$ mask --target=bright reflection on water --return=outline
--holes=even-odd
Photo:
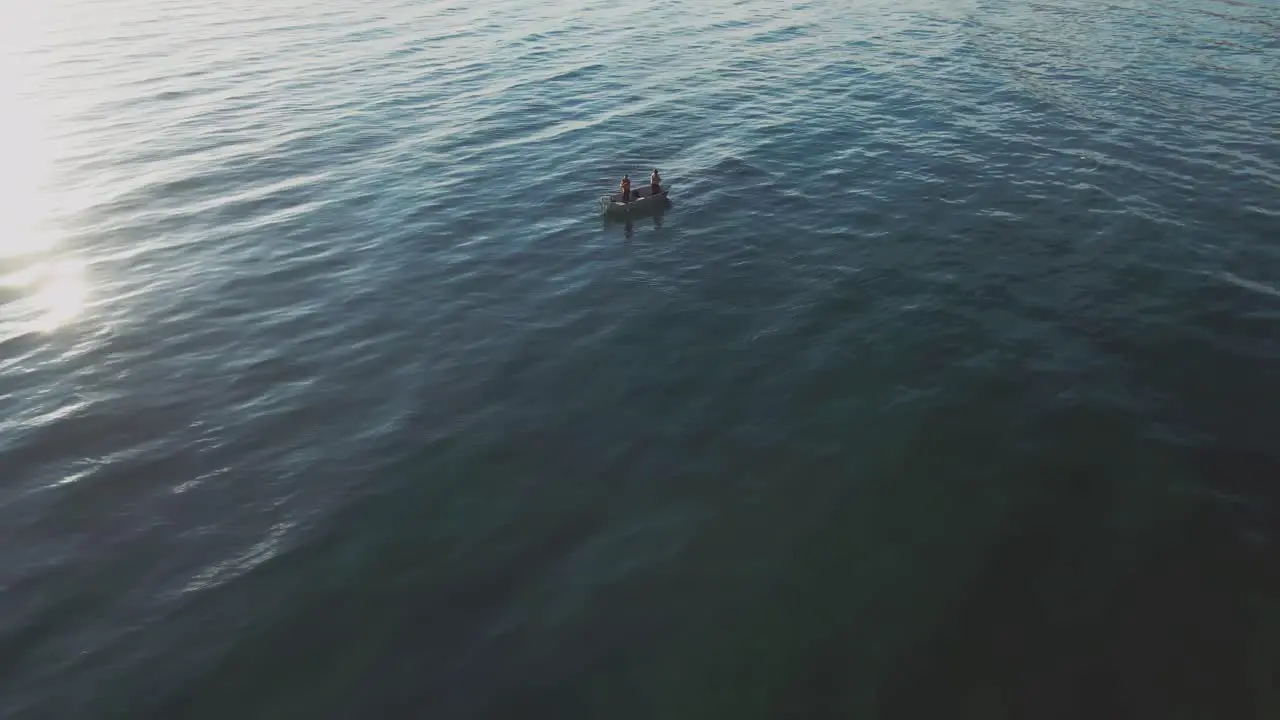
[[[49,332],[68,323],[80,314],[86,293],[84,267],[59,247],[53,225],[56,187],[52,177],[53,143],[47,135],[50,124],[33,81],[40,76],[16,46],[25,33],[35,34],[39,24],[33,14],[23,14],[10,8],[0,12],[0,19],[9,30],[3,38],[7,50],[0,57],[0,339],[33,331]]]

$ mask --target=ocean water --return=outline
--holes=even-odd
[[[1275,717],[1280,710],[1280,574],[1275,543],[1280,476],[1280,6],[1271,0],[812,0],[705,0],[694,4],[411,0],[383,2],[54,0],[0,5],[0,716],[18,718],[858,718]],[[596,198],[656,167],[672,189],[669,206],[626,220],[601,217]]]

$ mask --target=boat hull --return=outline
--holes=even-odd
[[[651,211],[656,208],[664,206],[667,202],[670,186],[662,187],[657,195],[650,194],[649,186],[645,186],[632,192],[633,197],[630,201],[625,203],[621,201],[621,195],[602,196],[599,200],[602,214],[622,216]]]

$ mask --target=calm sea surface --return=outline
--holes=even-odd
[[[690,3],[289,0],[16,0],[0,6],[0,716],[19,718],[520,718],[634,720],[821,718],[1273,718],[1280,714],[1280,102],[1280,5],[1272,0],[702,0]],[[669,207],[628,221],[601,217],[596,199],[656,166],[672,189]]]

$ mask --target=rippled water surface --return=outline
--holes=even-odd
[[[1269,0],[830,1],[708,0],[692,4],[405,0],[390,2],[55,0],[0,5],[0,714],[26,718],[544,717],[548,718],[1017,717],[1273,717],[1280,709],[1280,574],[1272,546],[1280,469],[1280,10]],[[628,220],[601,217],[597,201],[627,172],[641,183],[656,166],[672,189],[669,206]]]

